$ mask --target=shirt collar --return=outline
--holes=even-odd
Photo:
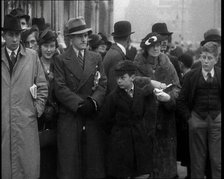
[[[206,72],[202,67],[202,73],[204,78],[207,79],[207,74],[210,72]],[[212,77],[214,77],[214,68],[212,68],[211,72],[210,70],[211,76]]]
[[[116,42],[117,45],[119,45],[117,46],[121,48],[122,52],[126,55],[126,51],[125,47],[121,44]]]
[[[75,52],[75,53],[77,56],[78,58],[78,55],[79,51],[81,51],[82,56],[84,56],[84,50],[80,50],[76,49],[74,46],[73,49]]]
[[[10,49],[6,47],[7,52],[10,58],[12,51],[11,49],[10,51]],[[15,54],[16,57],[19,49],[19,46],[18,45],[17,49],[14,50]]]
[[[134,83],[132,83],[132,85],[131,89],[125,89],[126,92],[132,91],[133,93],[134,89]]]

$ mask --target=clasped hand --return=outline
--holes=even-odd
[[[87,98],[84,100],[85,101],[81,103],[77,111],[77,112],[83,116],[88,117],[86,116],[90,116],[95,112],[96,112],[95,106],[94,103],[91,98]]]
[[[153,91],[155,95],[156,96],[158,101],[165,102],[169,101],[171,97],[170,96],[170,95],[165,92],[161,89],[155,88]]]

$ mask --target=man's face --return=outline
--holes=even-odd
[[[210,72],[214,66],[217,62],[218,59],[211,53],[207,52],[202,52],[200,56],[200,60],[202,65],[202,67],[206,72]]]
[[[28,26],[27,22],[25,18],[20,18],[20,24],[22,29],[27,29],[28,27]]]
[[[31,33],[27,38],[25,44],[26,47],[37,51],[38,50],[38,46],[37,41],[35,36],[35,32]]]
[[[19,31],[6,31],[4,34],[4,38],[7,49],[8,48],[13,51],[13,50],[17,49],[20,43],[21,36],[21,32]]]
[[[164,52],[167,50],[168,46],[168,40],[165,40],[161,42],[161,51]]]
[[[72,46],[77,49],[79,50],[83,50],[87,48],[88,37],[88,33],[83,33],[81,34],[71,35],[70,39],[71,39]]]
[[[121,75],[123,76],[118,76],[116,80],[117,81],[117,85],[122,89],[131,89],[133,81],[134,81],[134,75],[129,76],[129,74],[125,73],[127,74]]]

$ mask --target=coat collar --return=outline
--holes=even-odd
[[[113,49],[119,52],[123,59],[125,59],[125,55],[122,51],[120,47],[115,43],[113,45],[112,43],[111,49]]]

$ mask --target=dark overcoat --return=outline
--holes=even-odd
[[[78,106],[86,97],[90,97],[96,101],[98,105],[98,109],[101,106],[105,96],[106,88],[106,77],[103,69],[101,56],[97,53],[85,50],[84,61],[85,59],[84,71],[81,67],[72,46],[64,53],[56,57],[54,67],[54,73],[55,77],[54,79],[55,93],[56,97],[59,102],[59,117],[57,126],[58,160],[59,161],[58,168],[58,177],[61,179],[79,179],[83,177],[92,178],[101,178],[105,177],[103,151],[103,143],[101,139],[102,136],[95,120],[98,114],[95,114],[91,117],[82,117],[77,112]],[[101,75],[98,86],[93,90],[94,82],[94,77],[97,71],[99,71]],[[82,126],[82,121],[86,121],[85,136],[85,140],[82,139],[83,135]]]
[[[152,167],[153,162],[152,159],[152,136],[151,138],[152,131],[149,131],[146,125],[146,120],[153,119],[155,118],[149,118],[155,114],[156,104],[152,92],[153,88],[148,86],[147,91],[140,88],[135,85],[133,98],[129,97],[129,96],[124,90],[117,87],[114,91],[107,96],[106,101],[102,109],[102,118],[104,121],[104,129],[106,129],[109,136],[107,151],[107,171],[109,175],[117,177],[122,177],[135,176],[152,172],[153,168]]]
[[[120,47],[115,43],[116,44],[112,44],[111,48],[109,50],[106,54],[103,61],[103,64],[106,76],[107,76],[107,94],[109,94],[112,90],[116,88],[116,82],[115,67],[119,62],[124,60],[126,59],[125,55],[122,51]]]
[[[176,164],[176,133],[175,110],[176,100],[179,91],[178,87],[176,87],[167,93],[171,95],[171,100],[167,102],[161,102],[157,101],[158,103],[158,108],[156,114],[156,128],[155,137],[153,143],[154,149],[153,153],[154,163],[154,171],[157,178],[171,178],[175,176],[177,171]],[[141,52],[136,57],[134,61],[138,68],[139,75],[149,77],[152,79],[165,83],[167,85],[171,83],[179,86],[179,80],[176,71],[174,67],[170,61],[167,55],[161,53],[156,59],[149,56],[146,59]]]

